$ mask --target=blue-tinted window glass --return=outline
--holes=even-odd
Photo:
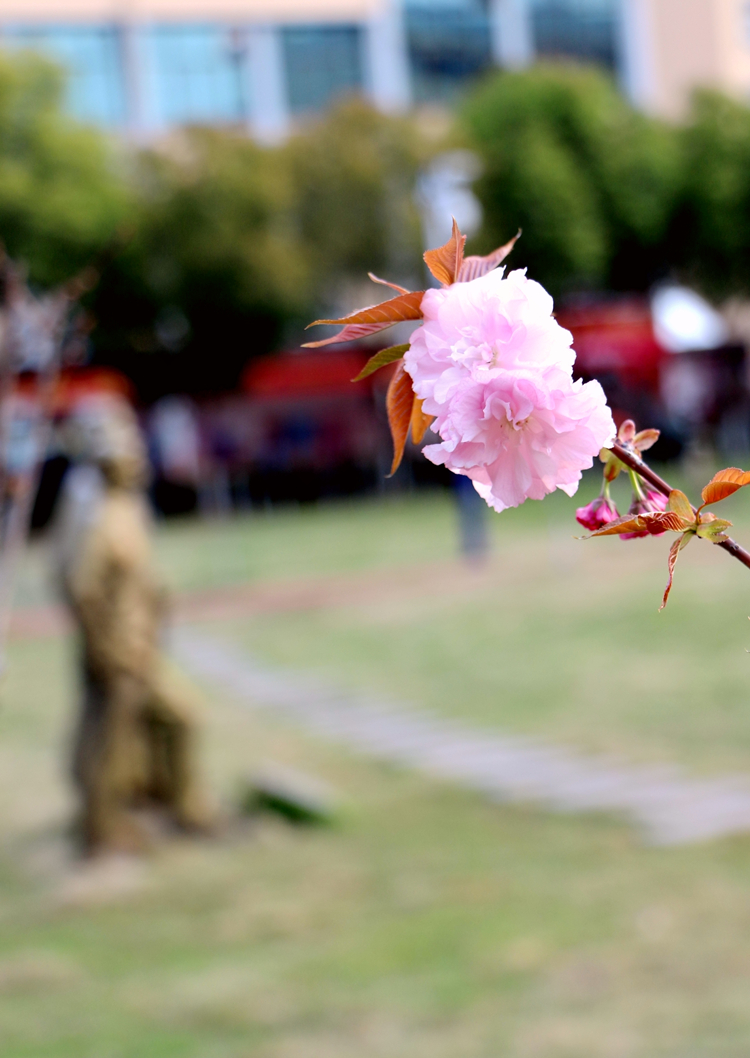
[[[362,65],[362,48],[359,28],[345,26],[291,27],[282,30],[289,104],[293,113],[321,109],[340,96],[361,91],[363,82]]]
[[[406,26],[412,73],[412,88],[415,102],[449,101],[455,98],[463,88],[492,64],[490,24],[486,3],[482,0],[408,0],[405,9]]]
[[[197,25],[156,26],[151,32],[155,70],[156,107],[160,121],[167,123],[212,122],[241,122],[247,115],[245,91],[245,55],[240,34],[225,27]]]
[[[120,35],[115,27],[40,26],[42,27],[15,26],[4,29],[2,42],[16,48],[27,48],[42,52],[65,67],[68,74],[66,89],[66,104],[71,113],[79,119],[107,125],[121,124],[126,118],[125,90]]]
[[[533,0],[532,13],[534,40],[537,54],[552,56],[567,56],[585,61],[598,63],[612,69],[618,65],[618,33],[619,29],[616,0]]]

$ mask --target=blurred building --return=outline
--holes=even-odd
[[[206,122],[247,126],[263,140],[282,138],[296,118],[321,109],[342,93],[360,92],[384,110],[400,110],[416,104],[451,100],[465,84],[491,66],[524,67],[538,56],[567,56],[599,63],[614,70],[632,97],[644,108],[671,116],[679,114],[693,86],[706,83],[745,95],[750,94],[750,5],[742,0],[0,0],[0,39],[5,47],[31,47],[53,55],[69,69],[68,100],[71,111],[81,118],[146,137],[179,123]]]

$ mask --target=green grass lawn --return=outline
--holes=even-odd
[[[206,713],[205,768],[226,802],[255,762],[269,758],[301,767],[338,787],[348,808],[334,828],[302,831],[270,819],[213,843],[173,843],[135,874],[127,864],[99,878],[74,866],[66,854],[65,826],[71,809],[62,765],[72,703],[71,643],[49,639],[14,642],[0,710],[0,1051],[2,1058],[626,1058],[744,1058],[750,1051],[750,836],[679,849],[648,849],[622,821],[593,815],[555,816],[524,806],[498,807],[459,790],[356,758],[210,692]],[[464,592],[395,593],[392,600],[213,624],[210,631],[234,639],[268,661],[318,672],[344,686],[363,687],[472,721],[639,760],[675,761],[706,775],[750,768],[750,623],[750,574],[717,549],[695,542],[681,555],[670,607],[658,615],[668,540],[573,542],[572,501],[559,496],[492,519],[494,561]],[[158,549],[167,577],[179,589],[383,568],[453,559],[454,515],[448,499],[438,495],[332,505],[198,525],[187,521],[158,528]],[[723,504],[741,540],[750,540],[750,506],[742,495]],[[40,554],[34,553],[22,581],[26,601],[44,597]]]

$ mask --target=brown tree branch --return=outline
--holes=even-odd
[[[611,451],[620,461],[638,474],[658,491],[667,496],[672,491],[672,487],[643,462],[638,454],[616,442],[612,446]],[[722,548],[747,567],[750,568],[750,553],[730,538],[724,541],[719,542],[715,545]]]

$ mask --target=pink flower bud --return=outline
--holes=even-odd
[[[615,505],[603,496],[599,496],[589,504],[576,510],[576,520],[583,526],[592,531],[596,530],[620,517]]]
[[[638,515],[663,511],[667,509],[668,497],[662,493],[652,489],[647,489],[644,498],[634,497],[628,513],[632,515]],[[664,532],[645,531],[620,534],[620,538],[625,540],[645,537],[651,535],[664,535]]]
[[[631,419],[627,419],[622,422],[619,428],[617,436],[619,443],[626,444],[632,442],[636,434],[636,427],[634,421]]]

